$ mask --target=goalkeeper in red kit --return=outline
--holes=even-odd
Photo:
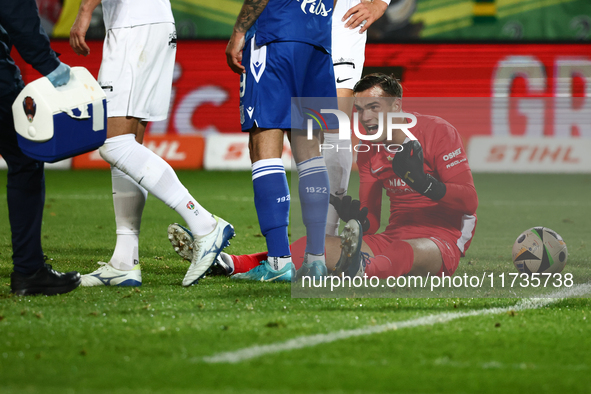
[[[360,149],[357,158],[360,179],[359,200],[331,198],[341,219],[349,222],[341,237],[326,237],[327,268],[337,274],[343,273],[347,276],[365,275],[383,278],[404,275],[452,275],[469,246],[475,231],[478,200],[464,146],[457,130],[442,118],[413,113],[417,120],[417,125],[409,129],[417,140],[410,140],[402,130],[394,130],[389,141],[384,131],[380,139],[372,140],[367,153]],[[387,113],[402,112],[402,87],[395,78],[382,74],[371,74],[361,79],[354,88],[356,109],[361,123],[368,134],[376,134],[380,120]],[[264,259],[264,253],[238,256],[222,255],[218,263],[237,274],[247,271]],[[387,228],[379,234],[383,188],[390,200],[390,213]],[[305,243],[298,239],[291,247],[296,266],[300,263]],[[409,123],[404,117],[396,123]]]

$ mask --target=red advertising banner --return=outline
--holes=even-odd
[[[368,44],[366,50],[365,72],[381,71],[393,73],[402,80],[405,97],[487,97],[508,95],[533,97],[552,96],[591,96],[591,52],[588,44],[471,45],[459,44]],[[240,132],[239,113],[239,76],[231,72],[226,63],[225,52],[226,41],[178,41],[177,62],[173,86],[172,108],[168,122],[152,127],[152,133],[203,134],[210,132]],[[51,46],[61,54],[61,60],[73,66],[84,66],[96,77],[101,62],[102,42],[90,42],[91,54],[87,57],[76,56],[66,41],[54,41]],[[36,78],[40,75],[21,60],[19,64],[26,82]]]
[[[586,113],[591,113],[591,53],[587,44],[524,44],[512,45],[486,44],[480,45],[450,44],[368,44],[366,50],[365,72],[381,72],[392,73],[402,80],[405,98],[433,98],[433,109],[441,104],[440,98],[481,98],[489,104],[483,105],[463,99],[464,112],[459,108],[452,112],[457,115],[454,119],[446,119],[456,126],[467,143],[472,135],[526,135],[591,137],[591,131],[577,126],[571,130],[556,129],[554,98],[561,98],[567,115],[578,116],[577,124],[586,124]],[[225,52],[226,41],[179,41],[169,117],[166,121],[152,123],[148,127],[147,135],[206,136],[211,134],[239,132],[239,76],[231,72],[226,63]],[[87,57],[75,56],[67,41],[54,41],[51,46],[61,54],[61,60],[72,66],[84,66],[96,77],[101,62],[102,42],[90,42],[91,54]],[[38,78],[39,74],[15,55],[26,82]],[[523,117],[530,119],[541,119],[534,130],[535,123],[513,122]],[[462,120],[476,104],[471,120]]]

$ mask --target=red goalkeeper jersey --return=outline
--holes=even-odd
[[[392,171],[391,161],[395,153],[390,153],[383,144],[372,145],[369,141],[370,150],[364,153],[360,147],[357,158],[360,177],[360,199],[361,205],[369,208],[370,229],[366,234],[376,233],[380,225],[382,189],[386,189],[386,193],[390,199],[390,214],[385,233],[396,239],[406,239],[436,237],[442,237],[457,245],[463,256],[468,248],[474,233],[477,219],[475,214],[471,214],[470,209],[461,207],[449,208],[442,200],[434,201],[416,192]],[[442,118],[414,113],[417,118],[417,125],[410,130],[422,145],[424,156],[424,172],[447,184],[451,179],[466,171],[470,171],[464,146],[457,130]],[[473,187],[470,175],[466,185]],[[474,192],[472,199],[477,199]]]

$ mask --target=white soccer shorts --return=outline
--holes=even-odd
[[[335,76],[336,88],[352,89],[361,78],[365,56],[365,46],[367,38],[367,32],[359,34],[360,26],[355,29],[344,28],[345,22],[341,21],[346,12],[354,6],[361,2],[358,0],[339,0],[336,6],[333,14],[332,29],[332,56]]]
[[[130,116],[146,121],[157,121],[166,119],[168,114],[175,61],[177,36],[174,23],[158,23],[131,27],[111,29],[107,31],[103,49],[103,58],[97,80],[107,95],[107,107],[108,117]]]

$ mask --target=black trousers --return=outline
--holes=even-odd
[[[0,154],[8,164],[7,185],[7,198],[10,224],[12,235],[13,262],[15,271],[27,274],[34,272],[44,264],[44,259],[41,244],[41,231],[45,194],[44,163],[30,158],[23,153],[18,146],[12,113],[12,104],[18,92],[0,98]]]

